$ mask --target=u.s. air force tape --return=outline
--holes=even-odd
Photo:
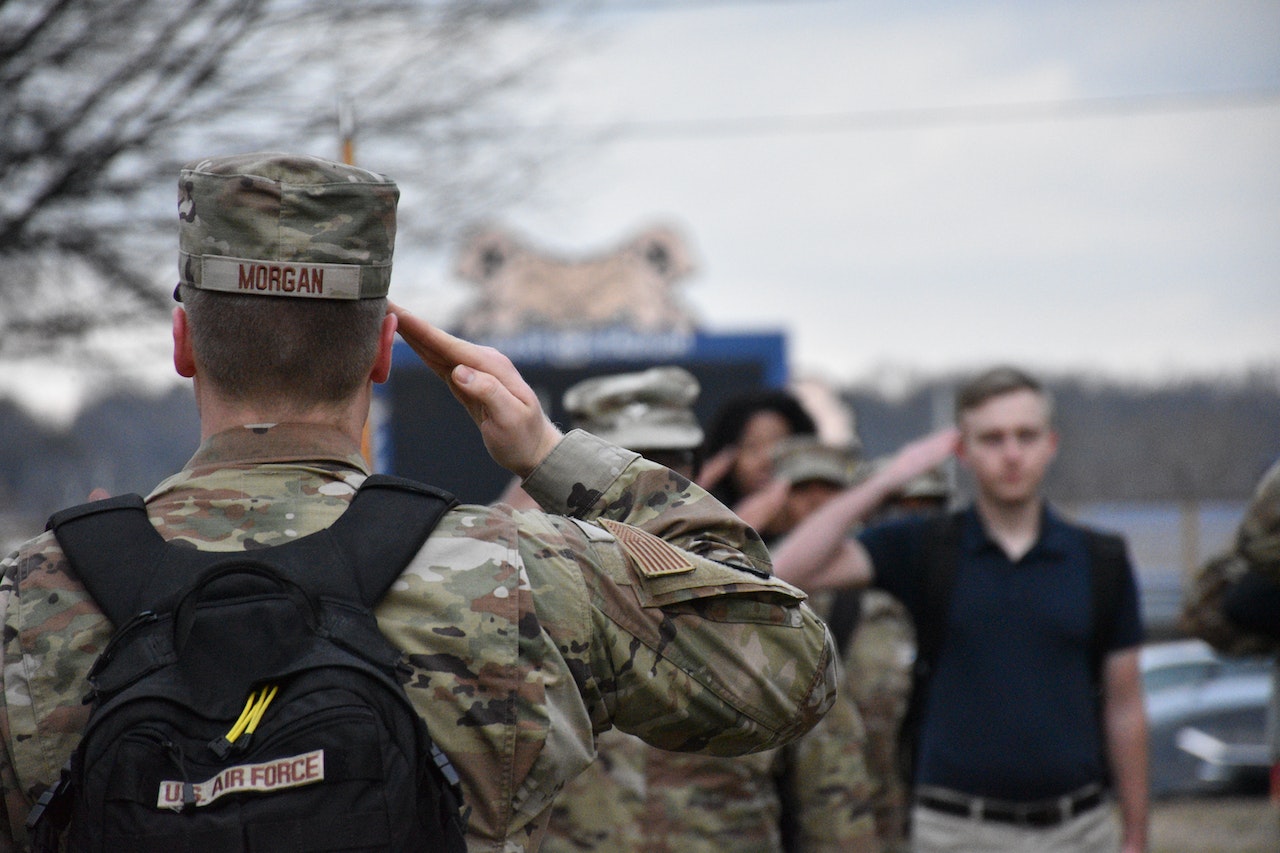
[[[633,559],[639,571],[646,577],[656,577],[693,571],[695,567],[683,552],[660,538],[637,527],[608,519],[598,519],[598,523],[612,534]]]
[[[197,783],[172,780],[161,781],[159,788],[157,807],[182,810],[185,805],[207,806],[225,794],[250,792],[265,793],[321,782],[325,777],[323,749],[256,764],[239,765],[226,768],[208,780]]]

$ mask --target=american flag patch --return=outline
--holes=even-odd
[[[610,532],[634,560],[639,570],[646,577],[653,577],[677,574],[692,571],[695,567],[684,553],[660,538],[633,526],[608,519],[599,519],[599,524]]]

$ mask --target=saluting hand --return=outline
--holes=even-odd
[[[886,466],[875,476],[884,478],[892,483],[890,491],[905,485],[914,478],[942,464],[956,452],[960,439],[960,431],[954,427],[946,427],[904,444],[894,455]]]
[[[736,463],[738,456],[738,449],[736,445],[731,445],[724,448],[705,461],[702,465],[697,478],[697,484],[707,491],[713,490],[725,476],[729,474]]]
[[[397,318],[398,332],[429,368],[445,382],[479,427],[487,450],[498,464],[522,478],[526,477],[555,447],[563,436],[546,416],[536,395],[507,357],[494,348],[475,344],[450,335],[398,305],[390,302],[389,311]]]

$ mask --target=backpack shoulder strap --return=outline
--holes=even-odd
[[[1124,540],[1118,536],[1085,528],[1091,579],[1091,663],[1095,681],[1100,683],[1106,654],[1114,633],[1124,575],[1128,568],[1128,562]]]
[[[922,535],[923,563],[921,567],[923,591],[919,614],[914,620],[916,634],[917,652],[912,671],[912,685],[899,733],[898,768],[909,787],[914,777],[916,754],[924,712],[925,696],[939,656],[948,618],[958,565],[963,515],[962,509],[932,519],[926,524]]]
[[[121,626],[143,608],[141,602],[152,574],[161,561],[169,546],[150,522],[142,496],[128,494],[64,509],[51,516],[46,527],[53,532],[78,577],[112,623]]]
[[[1128,571],[1128,562],[1124,540],[1118,536],[1086,528],[1084,532],[1089,563],[1091,591],[1090,675],[1092,679],[1094,712],[1100,745],[1106,742],[1105,721],[1105,659],[1114,634],[1124,573]],[[1113,771],[1104,754],[1103,763],[1104,780],[1110,783]]]
[[[326,567],[325,576],[316,578],[322,593],[328,585],[331,591],[357,601],[367,607],[374,607],[401,574],[446,513],[458,503],[455,497],[446,491],[408,479],[379,474],[368,477],[359,489],[350,506],[326,532],[329,545],[336,548],[346,559],[345,567],[330,559],[318,564]],[[342,577],[331,576],[329,568],[342,570]],[[355,573],[346,569],[350,566],[360,567]]]
[[[253,552],[255,557],[270,560],[275,555],[284,569],[293,568],[294,579],[315,593],[355,601],[369,608],[375,605],[401,573],[446,512],[458,502],[451,494],[427,485],[388,475],[373,475],[362,484],[349,506],[331,527],[286,544]],[[48,522],[79,578],[113,624],[122,625],[140,611],[158,606],[213,563],[239,555],[182,548],[167,543],[151,523],[142,497],[127,495],[73,507],[55,514]]]
[[[959,549],[964,511],[955,511],[932,520],[926,528],[924,536],[924,580],[922,611],[925,617],[917,626],[917,662],[930,671],[936,663],[950,610],[950,605],[959,559]]]

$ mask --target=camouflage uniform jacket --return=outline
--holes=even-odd
[[[1262,477],[1247,507],[1237,530],[1233,548],[1210,559],[1193,574],[1182,612],[1182,628],[1190,634],[1199,637],[1224,653],[1236,655],[1280,654],[1280,647],[1274,638],[1254,633],[1237,626],[1223,612],[1223,601],[1231,588],[1251,569],[1276,583],[1280,583],[1280,462],[1276,462]]]
[[[536,850],[554,794],[592,760],[595,734],[614,725],[665,748],[736,754],[778,746],[813,726],[834,700],[837,663],[825,628],[795,589],[770,576],[767,552],[753,531],[686,479],[579,431],[567,436],[523,485],[549,514],[465,505],[450,511],[376,611],[380,626],[414,669],[407,691],[460,773],[471,814],[467,841],[472,851]],[[34,795],[55,780],[86,719],[84,674],[110,637],[111,627],[69,570],[57,543],[47,532],[4,560],[0,604],[5,624],[0,719],[0,781],[5,801],[0,850],[21,849],[24,816]],[[270,545],[329,526],[344,509],[368,470],[350,441],[326,427],[281,425],[228,430],[208,438],[184,470],[160,484],[147,499],[151,519],[163,536],[209,550],[238,550]],[[688,570],[665,574],[655,572],[655,560],[688,564]]]
[[[670,752],[648,746],[636,738],[615,730],[601,734],[597,760],[556,798],[542,853],[614,853],[720,853],[729,849],[737,853],[870,853],[878,848],[871,809],[870,782],[863,758],[864,734],[860,718],[849,696],[843,694],[813,730],[784,747],[741,757],[722,757]],[[791,826],[784,842],[783,815]]]
[[[1277,461],[1264,475],[1258,485],[1242,520],[1237,535],[1237,551],[1250,565],[1276,582],[1280,582],[1280,461]]]

